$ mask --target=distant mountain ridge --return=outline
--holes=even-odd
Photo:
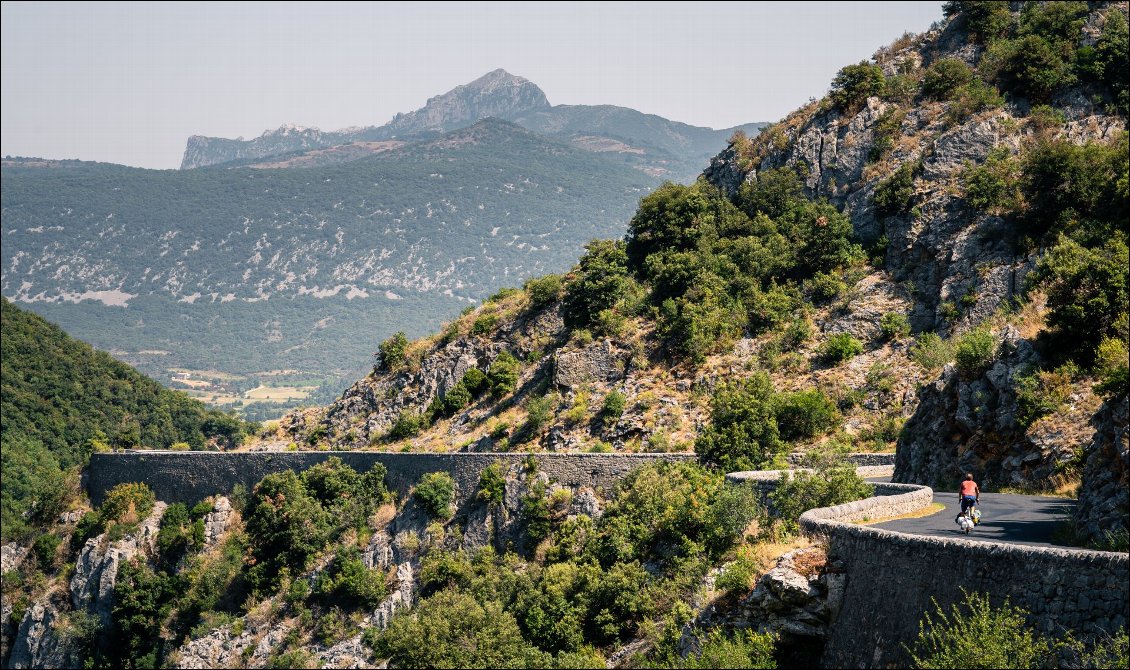
[[[3,169],[1,287],[4,296],[24,303],[74,334],[167,381],[173,368],[246,374],[287,368],[348,379],[368,367],[375,342],[399,329],[420,336],[469,303],[534,275],[567,270],[590,238],[620,235],[639,198],[658,186],[658,180],[599,153],[584,151],[505,121],[492,119],[347,162],[292,169],[147,170],[107,164],[86,164],[72,169],[42,167],[37,159],[11,160]]]
[[[250,140],[221,138],[196,135],[189,137],[181,166],[182,170],[233,163],[249,164],[262,159],[286,155],[292,157],[329,148],[378,142],[418,140],[455,130],[491,117],[511,121],[536,132],[571,143],[583,150],[613,154],[629,165],[657,177],[686,182],[695,179],[705,161],[719,151],[737,128],[753,136],[766,124],[755,123],[719,130],[694,126],[627,108],[608,105],[551,105],[543,91],[531,81],[499,69],[428,100],[422,109],[398,114],[383,126],[352,127],[333,131],[287,124]],[[284,167],[306,166],[341,160],[351,160],[370,153],[363,146],[320,159],[294,161]]]

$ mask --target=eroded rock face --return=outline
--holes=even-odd
[[[846,576],[834,565],[829,565],[823,548],[811,547],[789,552],[778,559],[776,566],[761,577],[753,590],[735,604],[720,608],[715,604],[706,608],[699,617],[685,626],[680,641],[680,653],[696,652],[698,643],[694,630],[720,625],[730,628],[747,629],[778,634],[785,645],[816,647],[829,635],[829,626],[842,606]]]
[[[234,509],[228,497],[220,496],[213,501],[213,511],[205,515],[203,519],[205,530],[205,550],[210,549],[220,542],[229,529],[233,520]]]
[[[1019,405],[1015,387],[1017,377],[1030,373],[1040,362],[1040,358],[1027,340],[1023,339],[1015,329],[1008,327],[1002,333],[997,359],[988,370],[972,379],[964,379],[952,365],[946,367],[938,380],[920,389],[918,408],[907,422],[897,444],[894,479],[901,482],[935,485],[943,490],[952,490],[964,473],[972,472],[984,488],[1015,485],[1044,486],[1092,437],[1088,422],[1098,403],[1088,390],[1082,389],[1072,398],[1069,406],[1026,427],[1018,422]]]
[[[7,573],[14,570],[20,566],[28,554],[29,549],[21,546],[14,542],[11,542],[0,547],[0,572]]]
[[[1076,514],[1077,530],[1086,538],[1101,545],[1108,541],[1108,534],[1127,532],[1130,510],[1130,440],[1128,428],[1128,416],[1130,412],[1130,396],[1108,400],[1094,418],[1095,433],[1087,451],[1087,456]]]
[[[555,355],[554,372],[553,381],[557,386],[570,389],[578,388],[588,383],[613,381],[623,378],[626,366],[626,356],[615,347],[610,340],[605,339],[591,344],[579,350],[560,352]]]
[[[368,447],[372,440],[384,435],[403,411],[422,413],[436,397],[440,397],[461,380],[467,371],[474,367],[485,372],[501,353],[508,352],[521,360],[549,341],[562,338],[564,326],[556,305],[550,308],[500,323],[497,330],[488,337],[469,335],[457,337],[449,342],[437,344],[424,356],[418,367],[411,366],[393,373],[385,372],[375,373],[357,382],[329,407],[322,410],[301,410],[289,414],[280,421],[280,428],[301,443],[315,429],[322,427],[336,450]],[[519,380],[520,386],[544,371],[547,361],[542,365],[524,365]]]
[[[61,668],[81,666],[81,647],[71,634],[65,598],[49,596],[29,606],[19,627],[8,664],[12,668]]]
[[[140,523],[134,532],[117,542],[109,543],[105,535],[90,539],[80,552],[70,584],[72,605],[75,610],[86,610],[97,616],[104,630],[109,630],[115,585],[119,566],[137,556],[151,554],[162,517],[167,507],[166,503],[157,501],[148,517]]]

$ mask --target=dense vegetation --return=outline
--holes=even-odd
[[[523,555],[545,556],[536,562],[512,554],[498,554],[489,546],[471,552],[439,546],[425,554],[420,571],[421,604],[410,613],[397,617],[386,631],[371,630],[364,636],[378,657],[389,657],[400,667],[477,665],[489,660],[492,667],[586,667],[604,662],[597,649],[633,638],[651,621],[665,621],[666,630],[654,653],[654,661],[669,663],[676,646],[678,626],[685,622],[688,611],[685,602],[711,566],[733,549],[759,511],[753,490],[725,487],[722,476],[691,464],[654,464],[639,468],[620,483],[617,494],[597,521],[583,515],[568,518],[560,512],[569,505],[569,490],[552,493],[534,485],[521,511],[531,544]],[[714,639],[711,654],[735,645],[740,653],[757,654],[762,663],[770,659],[765,638]],[[501,473],[484,471],[485,492]]]
[[[169,448],[179,443],[198,450],[210,444],[228,446],[239,441],[251,428],[239,419],[208,408],[183,394],[170,391],[108,355],[68,336],[61,329],[3,299],[0,303],[0,344],[2,373],[3,471],[2,501],[4,541],[23,539],[40,525],[54,520],[72,489],[64,481],[86,463],[92,451],[116,448]]]
[[[993,607],[985,594],[965,593],[963,600],[947,610],[939,607],[933,612],[927,612],[920,624],[920,632],[910,651],[916,669],[978,668],[1024,669],[1038,667],[1103,668],[1125,668],[1130,658],[1130,641],[1124,628],[1115,636],[1086,644],[1073,639],[1070,633],[1063,639],[1049,639],[1029,625],[1026,620],[1028,613],[1006,601],[999,607]]]

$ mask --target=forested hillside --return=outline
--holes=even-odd
[[[2,298],[0,353],[2,384],[3,540],[21,539],[37,525],[53,521],[77,485],[72,479],[94,451],[115,448],[229,448],[249,432],[250,426],[231,416],[209,408],[181,393],[170,391],[127,365],[71,337],[56,326]]]

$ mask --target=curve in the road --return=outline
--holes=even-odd
[[[1064,524],[1074,513],[1076,501],[1070,499],[1040,496],[982,493],[980,500],[983,521],[969,534],[962,533],[955,521],[960,509],[957,492],[934,492],[933,501],[945,505],[945,509],[924,517],[898,519],[869,525],[891,531],[926,536],[1038,546],[1061,546],[1054,543],[1057,533],[1061,532]]]

